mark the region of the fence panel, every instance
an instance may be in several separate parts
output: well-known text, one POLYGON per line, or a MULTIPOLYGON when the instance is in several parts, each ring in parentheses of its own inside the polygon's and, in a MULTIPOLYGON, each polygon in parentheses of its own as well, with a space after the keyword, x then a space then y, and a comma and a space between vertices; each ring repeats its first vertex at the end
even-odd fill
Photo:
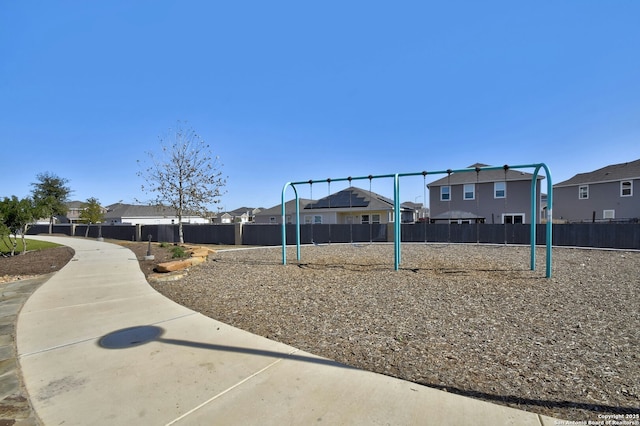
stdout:
MULTIPOLYGON (((426 242, 447 243, 474 242, 501 244, 530 244, 530 225, 526 224, 418 224, 403 224, 401 228, 401 238, 403 242, 426 242)), ((572 223, 572 224, 553 224, 553 245, 560 246, 593 247, 631 249, 640 249, 640 223, 572 223)), ((382 224, 333 224, 302 224, 301 229, 301 244, 337 242, 338 243, 361 242, 386 242, 388 227, 382 224)), ((204 225, 190 225, 184 224, 185 242, 199 244, 220 244, 231 245, 235 244, 235 225, 208 224, 204 225)), ((266 224, 244 224, 242 228, 242 245, 281 245, 281 225, 266 224)), ((138 228, 134 225, 90 225, 88 237, 97 238, 100 231, 104 238, 131 241, 136 239, 138 228)), ((148 235, 152 235, 152 241, 174 243, 178 241, 178 225, 141 225, 140 234, 142 240, 147 241, 148 235)), ((53 234, 71 235, 85 237, 86 225, 57 224, 53 226, 53 234)), ((538 224, 536 228, 536 244, 546 245, 546 224, 538 224)), ((48 234, 49 225, 31 225, 27 235, 48 234)), ((287 244, 295 244, 295 225, 287 225, 287 244)))
MULTIPOLYGON (((282 240, 282 232, 281 225, 276 225, 270 224, 266 225, 256 224, 242 225, 242 244, 247 245, 258 246, 262 245, 271 246, 280 245, 282 240)), ((295 228, 287 224, 287 236, 288 244, 295 244, 295 228)))
POLYGON ((197 244, 212 244, 235 245, 235 232, 236 224, 183 224, 183 234, 185 242, 197 244))

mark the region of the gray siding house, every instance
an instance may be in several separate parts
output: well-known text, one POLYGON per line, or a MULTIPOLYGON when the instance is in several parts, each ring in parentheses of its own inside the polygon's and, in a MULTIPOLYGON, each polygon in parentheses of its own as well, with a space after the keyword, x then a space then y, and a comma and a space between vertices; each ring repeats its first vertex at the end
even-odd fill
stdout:
MULTIPOLYGON (((531 185, 533 174, 527 173, 517 170, 487 170, 452 173, 427 185, 429 192, 430 211, 431 215, 430 220, 433 223, 531 223, 531 185)), ((536 195, 538 216, 536 222, 540 221, 541 216, 540 199, 541 201, 540 182, 545 177, 537 176, 536 195)), ((472 169, 490 166, 478 163, 467 167, 472 169)))
MULTIPOLYGON (((351 186, 345 189, 318 200, 300 199, 300 224, 383 224, 393 222, 394 201, 374 192, 351 186)), ((255 223, 263 223, 282 224, 281 204, 262 211, 255 216, 255 223)), ((406 204, 401 204, 401 222, 415 222, 415 210, 406 204)), ((295 224, 295 199, 285 203, 286 223, 295 224)))
POLYGON ((578 174, 567 180, 554 185, 553 210, 554 218, 570 222, 593 221, 637 221, 640 217, 640 159, 630 162, 610 165, 594 171, 578 174))

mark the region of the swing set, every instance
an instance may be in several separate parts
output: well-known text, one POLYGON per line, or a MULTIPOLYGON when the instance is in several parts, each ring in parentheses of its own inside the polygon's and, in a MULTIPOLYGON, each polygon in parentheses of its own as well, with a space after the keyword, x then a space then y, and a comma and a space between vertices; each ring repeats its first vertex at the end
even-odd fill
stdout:
MULTIPOLYGON (((370 195, 372 179, 393 178, 394 182, 394 270, 399 270, 401 262, 401 231, 400 202, 400 178, 421 175, 426 182, 426 175, 446 174, 450 177, 452 173, 458 173, 477 172, 477 182, 482 171, 503 169, 505 173, 505 185, 507 169, 522 169, 533 168, 534 170, 531 182, 531 214, 530 237, 530 269, 535 271, 536 255, 535 251, 536 245, 536 222, 538 215, 536 194, 537 180, 540 169, 544 169, 547 179, 547 207, 546 240, 546 277, 550 279, 552 268, 552 216, 553 192, 551 174, 546 164, 542 163, 515 166, 479 167, 454 170, 434 171, 426 171, 411 173, 400 173, 381 175, 374 175, 321 180, 313 180, 294 182, 287 182, 282 189, 281 204, 282 219, 281 223, 282 233, 282 264, 286 265, 286 252, 287 248, 285 199, 287 187, 291 187, 295 193, 296 218, 295 222, 296 238, 296 260, 301 261, 300 238, 300 208, 299 197, 296 185, 304 185, 325 182, 329 185, 333 182, 342 181, 348 181, 369 179, 370 183, 370 195)), ((449 193, 449 201, 452 194, 449 193)), ((506 236, 506 224, 505 226, 505 238, 506 236)), ((328 201, 330 207, 330 196, 328 201)), ((369 220, 371 225, 371 216, 369 220)))
MULTIPOLYGON (((373 225, 372 204, 373 198, 372 185, 373 175, 368 175, 369 185, 368 195, 369 199, 367 205, 368 211, 367 218, 369 239, 368 243, 364 242, 355 242, 353 228, 355 216, 348 216, 346 220, 349 225, 349 243, 355 247, 363 247, 373 243, 373 225)), ((312 215, 310 222, 310 226, 311 242, 316 246, 325 246, 331 244, 331 222, 328 223, 328 241, 324 243, 316 241, 314 230, 314 225, 316 222, 316 216, 312 215)), ((353 212, 354 205, 353 201, 354 195, 352 184, 353 177, 349 177, 345 179, 349 182, 349 188, 343 191, 348 193, 348 203, 349 213, 353 212)), ((331 210, 331 180, 330 178, 325 181, 327 182, 328 194, 326 198, 327 202, 327 210, 331 210)), ((310 194, 310 199, 314 201, 313 194, 313 180, 308 181, 310 194)), ((338 201, 337 207, 345 207, 344 199, 338 201)), ((311 207, 308 206, 304 208, 314 208, 315 204, 311 204, 311 207)))

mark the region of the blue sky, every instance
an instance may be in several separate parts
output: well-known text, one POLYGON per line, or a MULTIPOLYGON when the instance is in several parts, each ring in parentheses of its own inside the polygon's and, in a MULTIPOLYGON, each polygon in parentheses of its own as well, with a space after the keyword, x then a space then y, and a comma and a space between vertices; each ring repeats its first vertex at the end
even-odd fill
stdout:
MULTIPOLYGON (((243 206, 270 207, 279 203, 283 184, 292 181, 463 168, 477 162, 493 165, 547 163, 555 184, 581 172, 640 158, 640 0, 490 1, 330 1, 111 1, 105 2, 69 1, 0 2, 0 141, 4 179, 0 179, 0 196, 28 196, 38 173, 49 171, 69 180, 74 199, 98 198, 103 205, 152 198, 142 193, 137 162, 159 147, 158 139, 181 119, 197 131, 220 157, 228 185, 219 205, 228 211, 243 206)), ((423 201, 422 177, 401 181, 401 201, 423 201)), ((391 180, 373 181, 373 191, 392 196, 391 180)), ((314 199, 328 194, 326 186, 314 185, 314 199)), ((301 188, 301 196, 309 197, 308 188, 301 188)), ((335 182, 332 192, 346 186, 335 182)))

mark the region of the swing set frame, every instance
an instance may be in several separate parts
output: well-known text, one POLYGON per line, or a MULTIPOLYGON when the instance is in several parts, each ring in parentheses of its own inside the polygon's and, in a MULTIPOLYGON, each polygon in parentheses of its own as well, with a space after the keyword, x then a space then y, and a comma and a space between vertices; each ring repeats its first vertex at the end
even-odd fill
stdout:
POLYGON ((338 178, 332 178, 321 180, 311 180, 285 183, 281 194, 282 234, 282 264, 286 265, 287 255, 286 220, 285 199, 287 188, 291 187, 295 193, 296 219, 295 223, 296 235, 296 260, 301 261, 300 236, 300 209, 299 196, 295 185, 312 185, 316 183, 346 181, 369 179, 394 178, 394 270, 399 270, 401 262, 401 235, 400 194, 400 178, 414 176, 422 176, 444 174, 488 171, 493 170, 524 169, 534 169, 531 184, 531 213, 530 236, 530 269, 535 271, 536 257, 536 227, 538 215, 536 193, 538 173, 544 168, 547 180, 547 212, 546 235, 546 278, 551 278, 552 272, 552 220, 553 190, 551 174, 548 167, 543 163, 508 166, 510 165, 468 168, 453 170, 424 171, 411 173, 397 173, 393 174, 338 178))

